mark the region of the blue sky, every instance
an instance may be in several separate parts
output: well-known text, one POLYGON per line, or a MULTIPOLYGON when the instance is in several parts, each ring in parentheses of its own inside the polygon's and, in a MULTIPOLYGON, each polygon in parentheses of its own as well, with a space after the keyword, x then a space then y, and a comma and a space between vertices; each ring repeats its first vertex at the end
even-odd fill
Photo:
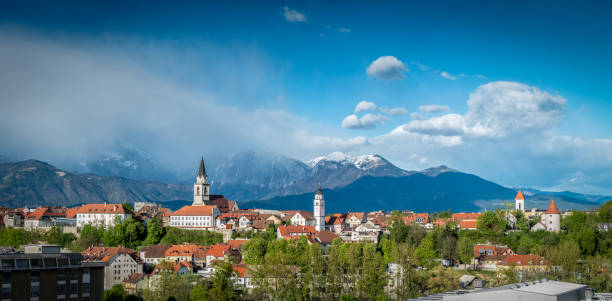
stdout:
POLYGON ((4 154, 31 156, 56 162, 80 156, 84 156, 124 143, 149 152, 167 165, 188 165, 184 159, 203 152, 211 153, 246 148, 264 149, 304 160, 336 150, 354 154, 376 152, 407 170, 445 164, 509 186, 530 186, 558 190, 567 189, 596 193, 612 193, 612 135, 610 131, 612 66, 612 8, 610 2, 520 1, 507 2, 431 2, 302 1, 209 3, 131 2, 2 2, 0 6, 0 38, 4 41, 2 81, 6 92, 0 100, 6 114, 0 134, 7 143, 4 154), (33 128, 48 130, 45 140, 31 133, 33 128), (360 101, 372 102, 368 110, 355 112, 360 101), (53 141, 54 131, 65 133, 67 141, 53 141))

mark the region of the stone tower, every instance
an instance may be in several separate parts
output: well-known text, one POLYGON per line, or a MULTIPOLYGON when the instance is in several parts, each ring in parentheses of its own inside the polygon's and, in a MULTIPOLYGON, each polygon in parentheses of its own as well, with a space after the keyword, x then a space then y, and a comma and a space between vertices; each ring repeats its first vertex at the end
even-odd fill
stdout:
POLYGON ((547 210, 542 217, 542 222, 543 222, 545 226, 547 231, 551 231, 555 232, 560 231, 560 212, 557 207, 553 199, 551 202, 547 210))
POLYGON ((325 230, 325 202, 320 184, 319 185, 317 191, 315 194, 314 201, 313 200, 314 210, 315 228, 317 231, 321 231, 325 230))
POLYGON ((525 207, 524 202, 525 204, 525 199, 521 190, 519 190, 515 198, 515 210, 518 210, 524 213, 525 211, 525 207))
POLYGON ((202 156, 199 169, 196 180, 194 184, 194 200, 192 206, 204 206, 210 199, 209 194, 210 196, 210 186, 207 181, 207 177, 204 163, 203 156, 202 156))

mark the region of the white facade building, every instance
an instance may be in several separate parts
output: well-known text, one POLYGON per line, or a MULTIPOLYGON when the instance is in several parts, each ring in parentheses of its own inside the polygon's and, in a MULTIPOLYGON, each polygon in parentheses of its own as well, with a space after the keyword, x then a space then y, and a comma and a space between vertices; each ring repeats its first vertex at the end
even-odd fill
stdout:
POLYGON ((210 186, 207 180, 207 176, 204 163, 203 156, 202 156, 198 173, 196 180, 194 184, 194 197, 193 206, 202 206, 210 201, 210 186))
POLYGON ((515 210, 518 210, 524 213, 525 211, 525 199, 521 190, 519 190, 515 198, 515 210))
POLYGON ((321 231, 325 230, 325 202, 321 187, 320 184, 317 191, 315 194, 314 201, 313 200, 314 206, 314 224, 315 228, 317 231, 321 231))
POLYGON ((122 204, 109 204, 105 203, 103 204, 88 204, 84 205, 77 210, 76 219, 77 227, 80 229, 87 224, 95 226, 102 226, 109 227, 114 226, 116 220, 122 221, 131 217, 131 214, 124 208, 122 204))

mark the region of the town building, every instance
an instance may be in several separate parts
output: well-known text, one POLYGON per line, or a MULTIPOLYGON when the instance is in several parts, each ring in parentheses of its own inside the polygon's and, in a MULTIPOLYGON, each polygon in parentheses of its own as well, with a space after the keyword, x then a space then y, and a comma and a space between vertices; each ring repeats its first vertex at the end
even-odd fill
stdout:
POLYGON ((553 199, 551 201, 548 208, 541 216, 541 221, 537 223, 533 226, 531 228, 532 231, 543 230, 549 231, 556 232, 560 231, 560 213, 553 199))
POLYGON ((348 212, 348 217, 346 220, 346 222, 350 228, 354 228, 367 221, 366 217, 364 213, 365 212, 350 212, 349 214, 348 212))
POLYGON ((131 213, 121 204, 107 204, 106 202, 103 204, 86 204, 81 206, 76 212, 76 224, 79 229, 88 224, 95 226, 104 226, 109 227, 114 226, 117 220, 122 221, 131 217, 131 213))
POLYGON ((339 233, 345 230, 346 226, 345 227, 347 215, 345 214, 339 213, 335 213, 337 214, 330 215, 325 217, 325 220, 326 228, 335 233, 339 233))
POLYGON ((277 230, 277 237, 283 239, 290 238, 298 236, 307 235, 316 235, 317 231, 316 230, 313 226, 293 225, 282 225, 284 226, 279 226, 277 230))
POLYGON ((123 285, 125 290, 127 294, 133 295, 137 295, 145 289, 149 288, 149 280, 147 275, 143 273, 132 273, 128 278, 123 281, 123 285))
POLYGON ((169 226, 179 228, 192 230, 205 229, 211 229, 215 227, 216 218, 220 214, 216 206, 212 205, 200 205, 196 206, 185 206, 175 212, 170 214, 169 226))
POLYGON ((135 251, 131 249, 120 247, 90 247, 81 253, 83 262, 94 263, 99 263, 103 265, 104 269, 104 289, 110 289, 113 285, 122 283, 133 273, 143 273, 143 261, 137 256, 135 251))
POLYGON ((290 221, 291 225, 308 226, 315 226, 315 220, 313 214, 310 212, 302 210, 292 210, 288 211, 283 211, 286 215, 286 220, 290 221))
POLYGON ((320 184, 317 190, 313 201, 314 217, 314 226, 317 231, 321 231, 325 230, 325 202, 322 190, 320 184))
POLYGON ((520 189, 515 197, 515 210, 520 211, 524 213, 525 211, 525 199, 523 194, 521 190, 520 189))
POLYGON ((531 254, 523 255, 514 254, 506 257, 500 261, 497 267, 498 271, 501 269, 512 269, 516 271, 524 272, 531 271, 545 271, 548 267, 546 260, 542 257, 538 255, 531 254))
POLYGON ((99 264, 85 262, 81 260, 81 253, 62 253, 59 245, 31 245, 25 247, 24 252, 18 252, 13 249, 6 249, 0 250, 0 279, 2 286, 1 301, 10 300, 14 301, 29 300, 33 301, 58 300, 99 301, 104 300, 104 267, 99 264))
POLYGON ((202 156, 198 172, 194 186, 194 200, 192 206, 202 206, 209 202, 210 198, 210 185, 207 180, 207 176, 204 163, 203 156, 202 156))
POLYGON ((408 216, 404 216, 403 219, 406 225, 413 223, 419 224, 423 225, 429 223, 429 213, 413 213, 408 216))
POLYGON ((513 250, 508 247, 504 245, 478 244, 474 245, 474 257, 472 263, 482 270, 495 271, 497 270, 497 266, 502 260, 511 255, 515 254, 513 250))
POLYGON ((143 263, 156 265, 165 259, 165 251, 172 247, 172 245, 164 245, 160 244, 158 245, 145 246, 140 249, 139 255, 143 263))
POLYGON ((379 227, 374 224, 370 221, 357 226, 352 232, 351 235, 351 240, 356 242, 365 241, 370 241, 374 243, 378 243, 378 239, 381 232, 379 227))

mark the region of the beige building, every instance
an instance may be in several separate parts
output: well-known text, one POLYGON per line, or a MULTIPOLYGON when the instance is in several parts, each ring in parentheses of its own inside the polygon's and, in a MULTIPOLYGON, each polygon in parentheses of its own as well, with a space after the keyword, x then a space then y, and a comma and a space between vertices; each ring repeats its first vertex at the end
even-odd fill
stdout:
POLYGON ((121 247, 90 247, 81 253, 83 262, 102 263, 104 266, 104 288, 109 289, 116 284, 122 284, 124 280, 128 279, 132 273, 143 273, 143 263, 134 250, 121 247))

